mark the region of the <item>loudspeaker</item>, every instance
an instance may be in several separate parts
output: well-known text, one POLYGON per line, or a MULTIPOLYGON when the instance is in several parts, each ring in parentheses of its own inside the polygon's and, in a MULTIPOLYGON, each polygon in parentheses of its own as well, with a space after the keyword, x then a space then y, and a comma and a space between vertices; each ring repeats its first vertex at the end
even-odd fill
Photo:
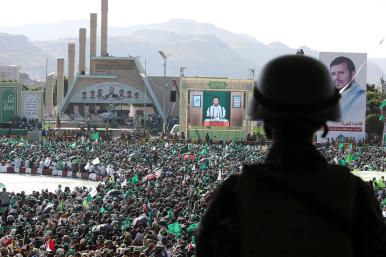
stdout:
POLYGON ((176 91, 174 90, 172 91, 170 91, 170 102, 176 102, 176 91))

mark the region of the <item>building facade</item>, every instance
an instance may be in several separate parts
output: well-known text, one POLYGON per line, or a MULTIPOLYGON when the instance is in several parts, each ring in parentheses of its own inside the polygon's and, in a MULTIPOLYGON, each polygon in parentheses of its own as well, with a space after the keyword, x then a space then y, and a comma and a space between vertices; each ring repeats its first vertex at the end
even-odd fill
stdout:
POLYGON ((0 65, 0 81, 19 81, 20 79, 20 70, 22 68, 16 65, 0 65))

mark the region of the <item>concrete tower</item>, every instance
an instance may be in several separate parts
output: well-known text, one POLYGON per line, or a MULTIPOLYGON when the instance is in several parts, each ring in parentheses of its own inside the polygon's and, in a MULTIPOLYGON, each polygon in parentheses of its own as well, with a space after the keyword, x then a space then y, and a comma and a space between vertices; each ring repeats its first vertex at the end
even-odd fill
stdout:
POLYGON ((55 76, 55 73, 51 73, 47 75, 46 80, 46 84, 45 97, 46 101, 45 110, 45 116, 51 116, 53 113, 53 88, 55 76))
POLYGON ((85 66, 86 60, 86 28, 80 28, 79 31, 79 74, 85 73, 86 71, 86 64, 85 66))
POLYGON ((58 58, 57 61, 57 106, 58 106, 62 103, 64 96, 64 58, 58 58))
POLYGON ((91 59, 96 56, 96 52, 97 46, 96 47, 97 41, 97 14, 95 13, 90 13, 90 65, 89 63, 90 71, 91 74, 91 59))
POLYGON ((101 56, 107 56, 108 53, 107 48, 107 44, 108 26, 108 0, 101 0, 101 56))
POLYGON ((68 87, 70 87, 71 86, 74 79, 75 71, 75 43, 69 43, 68 46, 68 87))

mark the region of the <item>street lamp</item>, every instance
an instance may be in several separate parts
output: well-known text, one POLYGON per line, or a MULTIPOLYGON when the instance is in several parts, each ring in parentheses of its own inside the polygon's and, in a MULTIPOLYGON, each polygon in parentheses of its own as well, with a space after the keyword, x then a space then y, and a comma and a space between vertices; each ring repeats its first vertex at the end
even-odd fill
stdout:
MULTIPOLYGON (((163 133, 165 133, 166 127, 166 96, 167 90, 166 92, 167 86, 166 82, 164 85, 165 87, 163 99, 163 133)), ((161 50, 158 51, 163 60, 164 72, 164 79, 166 76, 166 63, 168 56, 161 50)))
POLYGON ((164 115, 163 120, 163 133, 167 132, 166 131, 166 98, 167 88, 168 84, 166 82, 164 85, 164 90, 163 105, 163 111, 164 115))
POLYGON ((180 77, 184 77, 185 75, 185 70, 188 68, 186 67, 180 67, 180 77))
POLYGON ((147 86, 147 75, 145 70, 145 74, 141 73, 140 74, 141 77, 143 78, 145 83, 144 84, 145 88, 144 89, 144 129, 146 134, 146 98, 147 94, 146 96, 147 86))
POLYGON ((254 80, 255 78, 255 69, 251 68, 249 69, 248 70, 248 75, 249 79, 250 79, 254 80))
POLYGON ((164 77, 166 77, 166 63, 168 56, 161 50, 158 51, 161 56, 163 60, 164 72, 164 77))

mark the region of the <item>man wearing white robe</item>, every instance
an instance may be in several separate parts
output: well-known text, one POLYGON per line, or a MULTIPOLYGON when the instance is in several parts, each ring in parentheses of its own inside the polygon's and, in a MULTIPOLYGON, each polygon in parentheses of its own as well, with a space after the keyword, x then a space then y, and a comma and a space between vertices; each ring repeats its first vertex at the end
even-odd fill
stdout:
POLYGON ((213 105, 208 108, 206 116, 207 116, 207 119, 216 120, 227 120, 225 119, 226 115, 226 111, 225 108, 220 105, 219 106, 219 101, 218 97, 214 97, 213 100, 213 105))

